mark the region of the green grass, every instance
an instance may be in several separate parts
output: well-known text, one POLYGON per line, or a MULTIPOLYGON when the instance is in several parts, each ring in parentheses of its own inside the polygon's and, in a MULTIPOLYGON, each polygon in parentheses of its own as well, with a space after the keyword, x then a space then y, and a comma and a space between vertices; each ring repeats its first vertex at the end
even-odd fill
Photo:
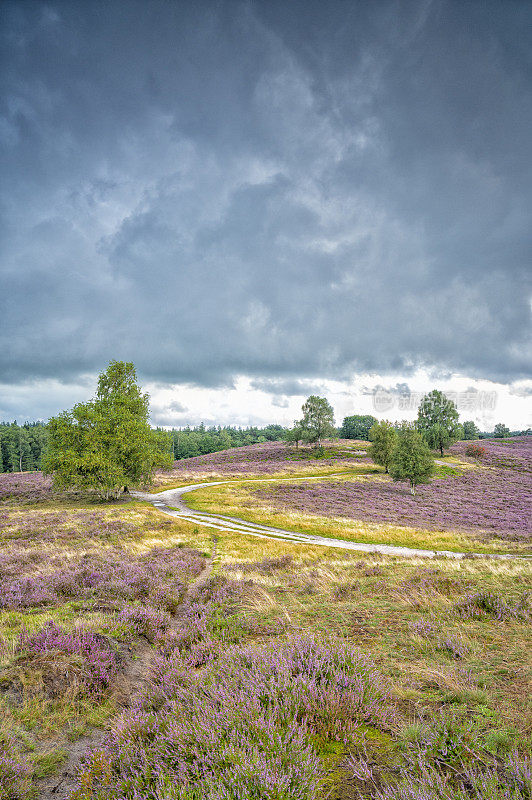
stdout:
MULTIPOLYGON (((462 552, 493 553, 520 552, 519 544, 508 542, 479 541, 460 531, 442 531, 368 522, 342 517, 332 518, 295 511, 285 511, 268 505, 267 500, 256 496, 255 491, 259 488, 268 486, 270 478, 262 482, 233 481, 223 485, 201 488, 184 496, 185 503, 190 510, 203 511, 236 517, 249 521, 297 532, 311 533, 325 537, 370 544, 386 544, 413 548, 462 552)), ((371 472, 360 471, 356 473, 356 480, 377 473, 371 472)), ((353 478, 353 474, 333 480, 348 480, 353 478)), ((283 483, 289 483, 289 478, 283 478, 283 483)))

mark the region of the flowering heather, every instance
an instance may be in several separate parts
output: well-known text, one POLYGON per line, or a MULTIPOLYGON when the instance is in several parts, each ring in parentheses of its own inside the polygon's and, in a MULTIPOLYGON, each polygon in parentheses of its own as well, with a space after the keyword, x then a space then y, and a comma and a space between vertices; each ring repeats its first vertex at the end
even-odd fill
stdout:
POLYGON ((312 448, 307 447, 296 450, 280 442, 267 442, 261 444, 232 448, 215 453, 176 461, 173 468, 170 472, 159 473, 158 478, 165 481, 210 474, 231 476, 275 474, 281 472, 294 472, 299 467, 311 467, 325 462, 329 465, 341 467, 353 466, 353 458, 358 461, 370 460, 355 451, 339 448, 335 445, 317 462, 315 452, 312 448))
POLYGON ((145 636, 151 642, 170 626, 171 618, 169 614, 149 607, 131 606, 127 606, 120 611, 118 618, 118 623, 124 623, 138 635, 145 636))
POLYGON ((432 620, 422 619, 409 624, 410 632, 415 636, 428 640, 433 646, 435 650, 447 653, 457 659, 463 659, 469 652, 469 648, 462 638, 457 635, 442 633, 437 625, 432 620))
POLYGON ((0 501, 9 500, 14 500, 29 503, 33 503, 52 498, 52 483, 51 478, 45 476, 40 472, 24 472, 20 473, 0 473, 0 501))
POLYGON ((16 541, 20 546, 24 545, 30 547, 36 543, 51 542, 51 543, 93 538, 100 539, 114 539, 119 536, 126 536, 138 532, 138 525, 124 519, 113 519, 104 511, 57 512, 49 511, 22 511, 18 509, 0 514, 0 536, 3 541, 16 541))
MULTIPOLYGON (((389 784, 371 794, 377 800, 530 800, 532 796, 532 767, 530 759, 523 758, 514 753, 502 765, 494 762, 491 766, 480 765, 471 767, 465 767, 457 773, 447 774, 420 757, 415 767, 402 770, 402 776, 398 784, 389 784)), ((354 774, 364 774, 359 766, 354 774)))
POLYGON ((106 638, 98 634, 80 627, 69 633, 57 625, 53 621, 49 621, 40 631, 30 634, 23 630, 20 635, 17 650, 19 654, 53 656, 63 655, 72 656, 78 656, 81 660, 83 669, 81 679, 88 691, 95 695, 100 695, 105 688, 111 683, 117 672, 117 657, 106 638))
POLYGON ((15 758, 7 747, 5 747, 3 742, 0 742, 0 797, 4 800, 21 800, 27 797, 30 784, 30 768, 27 762, 19 757, 15 758))
POLYGON ((98 797, 105 787, 113 787, 117 797, 127 800, 170 797, 174 800, 189 800, 191 786, 195 796, 208 800, 259 800, 263 798, 281 798, 285 800, 314 800, 324 770, 312 744, 314 735, 343 740, 357 723, 378 723, 386 716, 382 681, 373 668, 354 648, 341 644, 322 644, 309 637, 263 647, 231 647, 221 659, 196 672, 184 669, 173 687, 173 695, 159 711, 134 711, 125 714, 112 732, 103 751, 95 753, 87 771, 80 778, 80 788, 71 795, 78 800, 98 797))
POLYGON ((481 619, 487 616, 494 617, 501 621, 512 619, 527 619, 530 615, 529 603, 528 602, 529 596, 526 592, 516 603, 508 603, 496 594, 486 591, 481 591, 476 593, 470 594, 460 601, 455 607, 456 613, 461 617, 465 619, 481 619))
POLYGON ((21 556, 18 574, 14 569, 17 562, 13 551, 5 555, 9 569, 0 573, 0 607, 14 609, 62 603, 68 599, 144 601, 150 605, 168 611, 174 611, 184 592, 185 585, 202 571, 206 561, 198 551, 182 547, 156 548, 145 554, 136 556, 120 548, 112 548, 75 557, 55 568, 53 562, 44 570, 36 573, 33 561, 21 556))
POLYGON ((276 484, 256 491, 255 495, 281 507, 324 516, 341 516, 375 522, 443 530, 463 530, 486 536, 518 541, 529 541, 532 535, 532 437, 515 438, 515 443, 504 445, 489 441, 485 443, 487 453, 485 465, 457 477, 436 479, 420 487, 416 496, 412 498, 406 486, 384 478, 374 481, 354 481, 300 482, 292 484, 276 484))

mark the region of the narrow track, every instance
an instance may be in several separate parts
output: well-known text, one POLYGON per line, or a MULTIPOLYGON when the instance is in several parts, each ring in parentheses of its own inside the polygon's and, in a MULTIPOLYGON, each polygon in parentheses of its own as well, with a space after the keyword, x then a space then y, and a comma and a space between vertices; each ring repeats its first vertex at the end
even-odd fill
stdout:
MULTIPOLYGON (((236 483, 276 481, 281 479, 261 479, 230 480, 205 482, 167 490, 154 494, 135 492, 130 493, 134 498, 150 502, 157 510, 174 517, 222 531, 237 532, 260 538, 274 539, 319 546, 332 547, 368 553, 378 553, 403 557, 421 557, 425 558, 446 557, 458 559, 474 557, 487 557, 497 559, 527 558, 527 556, 511 554, 469 553, 444 550, 434 550, 411 548, 393 545, 361 543, 315 535, 310 533, 297 532, 266 525, 250 522, 240 518, 207 512, 194 511, 188 508, 182 498, 185 494, 205 487, 236 483)), ((299 478, 290 478, 290 480, 309 480, 323 478, 323 476, 306 476, 299 478)), ((328 478, 336 476, 328 474, 328 478)))

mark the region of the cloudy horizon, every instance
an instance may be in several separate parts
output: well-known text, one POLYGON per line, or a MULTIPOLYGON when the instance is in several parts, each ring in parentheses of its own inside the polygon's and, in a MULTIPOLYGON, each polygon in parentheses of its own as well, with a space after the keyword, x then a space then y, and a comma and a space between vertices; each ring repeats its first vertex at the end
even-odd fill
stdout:
POLYGON ((485 430, 500 420, 516 430, 531 427, 532 83, 532 3, 410 1, 406 2, 161 2, 30 2, 6 0, 1 7, 1 266, 0 420, 43 419, 93 395, 95 377, 113 358, 133 361, 152 398, 152 422, 163 425, 291 423, 308 393, 326 394, 333 403, 338 423, 348 413, 374 413, 377 417, 412 418, 413 410, 403 398, 436 388, 455 393, 462 419, 474 419, 485 430), (390 395, 379 404, 376 391, 390 395))

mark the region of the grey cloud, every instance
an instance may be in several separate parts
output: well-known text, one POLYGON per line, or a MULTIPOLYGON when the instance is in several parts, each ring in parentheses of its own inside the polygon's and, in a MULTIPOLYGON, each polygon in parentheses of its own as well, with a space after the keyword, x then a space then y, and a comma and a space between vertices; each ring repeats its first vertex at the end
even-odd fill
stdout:
POLYGON ((522 398, 532 397, 532 386, 510 386, 509 391, 510 395, 522 398))
POLYGON ((0 127, 4 155, 1 203, 3 214, 0 374, 4 382, 51 376, 66 380, 101 369, 110 358, 132 359, 145 380, 229 387, 238 373, 254 377, 254 387, 280 395, 310 394, 319 379, 344 377, 358 371, 411 374, 419 365, 508 381, 525 376, 530 367, 530 253, 532 85, 528 59, 532 13, 531 4, 425 2, 364 4, 316 3, 153 3, 4 3, 2 105, 0 127))
POLYGON ((178 401, 173 401, 168 405, 168 409, 175 412, 184 412, 188 411, 188 408, 184 405, 178 401))
POLYGON ((282 397, 274 397, 272 400, 272 405, 276 407, 283 408, 288 408, 290 404, 288 398, 284 397, 280 396, 282 397))
POLYGON ((322 394, 326 391, 326 387, 322 384, 317 384, 311 380, 297 379, 260 378, 262 379, 253 379, 250 383, 251 387, 260 391, 275 395, 300 396, 307 396, 313 394, 322 394))

